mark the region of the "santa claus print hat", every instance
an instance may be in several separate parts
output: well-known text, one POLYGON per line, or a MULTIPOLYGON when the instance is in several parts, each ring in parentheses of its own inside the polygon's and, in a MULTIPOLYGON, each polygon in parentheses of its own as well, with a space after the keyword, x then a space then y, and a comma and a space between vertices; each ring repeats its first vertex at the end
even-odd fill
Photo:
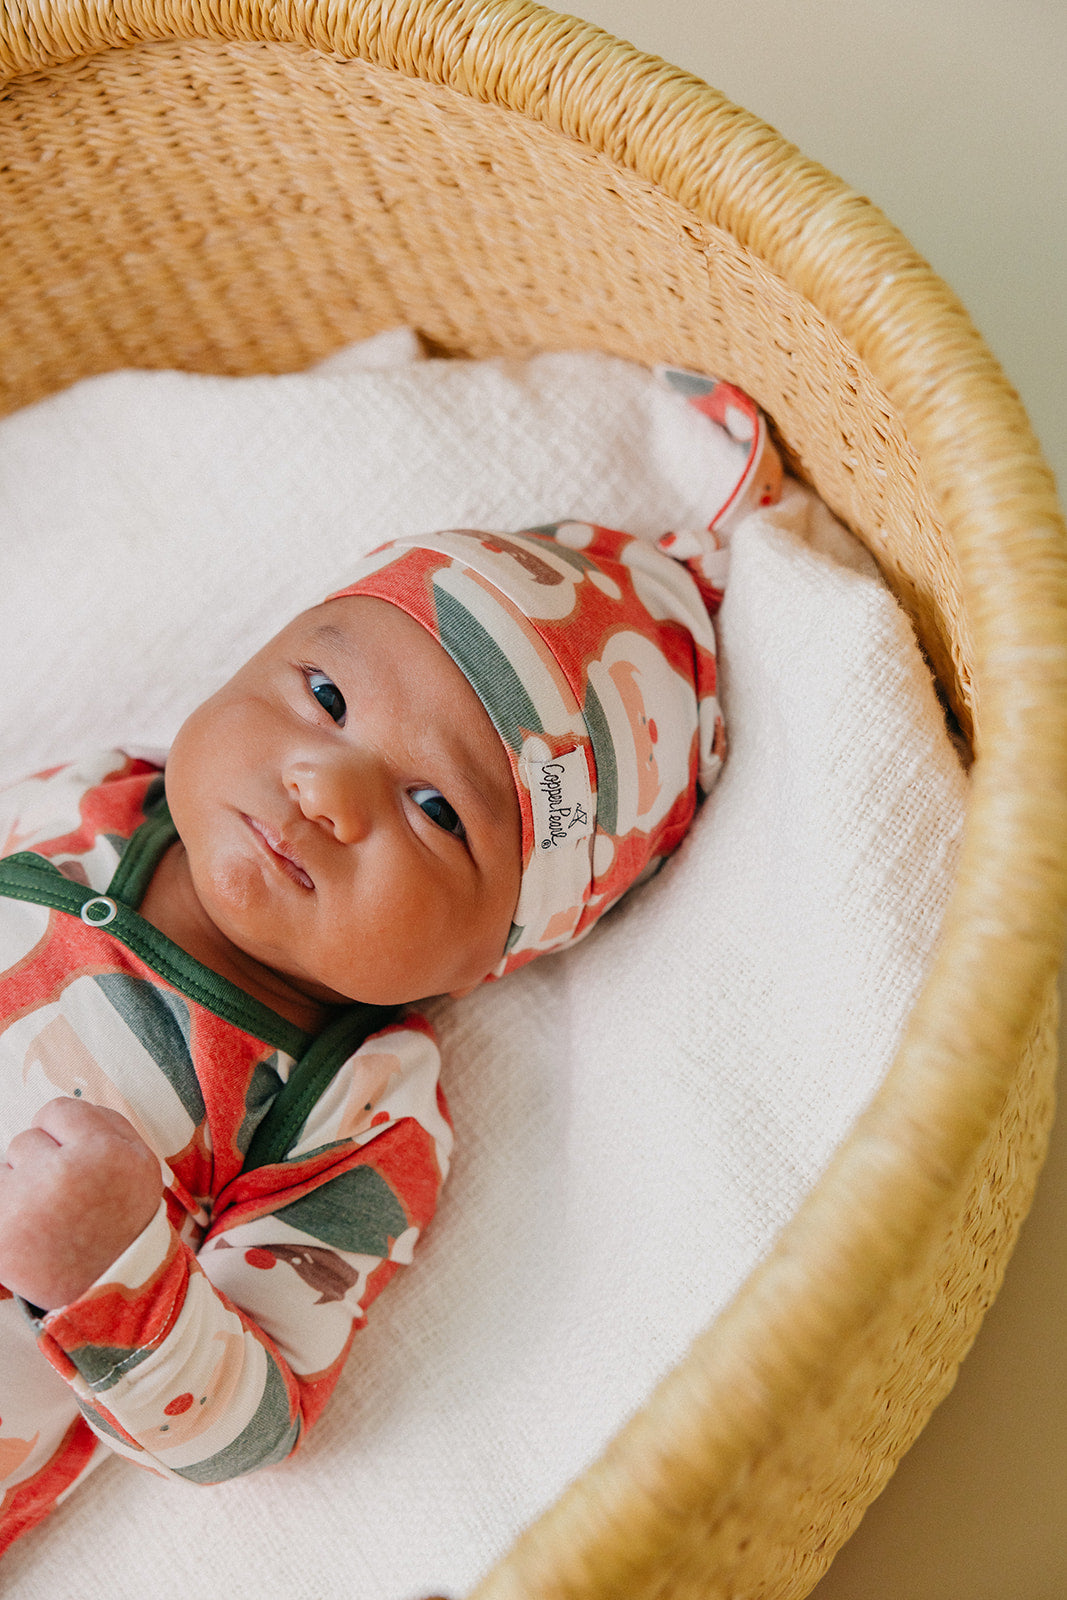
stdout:
POLYGON ((361 561, 348 585, 329 598, 368 594, 405 610, 438 640, 467 677, 494 723, 510 760, 522 814, 522 879, 511 933, 494 977, 577 941, 630 886, 653 871, 679 844, 721 766, 726 740, 717 693, 716 649, 712 615, 719 605, 725 556, 717 533, 753 506, 777 498, 782 472, 762 418, 749 398, 729 385, 676 373, 699 408, 726 427, 730 417, 747 446, 742 477, 730 485, 707 531, 665 535, 657 544, 585 522, 568 522, 507 534, 460 529, 390 541, 361 561))

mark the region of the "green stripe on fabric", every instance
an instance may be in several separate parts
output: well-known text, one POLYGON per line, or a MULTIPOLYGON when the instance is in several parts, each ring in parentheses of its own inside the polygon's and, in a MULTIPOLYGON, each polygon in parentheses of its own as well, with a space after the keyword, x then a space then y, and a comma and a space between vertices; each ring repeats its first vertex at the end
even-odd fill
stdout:
POLYGON ((67 1352, 70 1360, 95 1393, 105 1392, 119 1382, 130 1371, 154 1353, 154 1348, 135 1347, 113 1347, 87 1344, 67 1352))
POLYGON ((277 1219, 324 1244, 347 1252, 388 1258, 392 1243, 406 1231, 409 1224, 401 1204, 386 1180, 372 1166, 364 1165, 350 1169, 274 1213, 277 1219))
MULTIPOLYGON (((230 1444, 207 1459, 184 1466, 170 1468, 177 1476, 197 1484, 220 1483, 283 1460, 292 1452, 299 1436, 301 1425, 299 1414, 290 1421, 288 1393, 275 1361, 268 1355, 265 1386, 257 1410, 245 1428, 230 1444)), ((162 1424, 161 1448, 165 1452, 167 1424, 162 1424)), ((194 1397, 194 1403, 208 1403, 213 1396, 194 1397)))
POLYGON ((170 1085, 193 1125, 198 1127, 205 1115, 206 1109, 192 1054, 191 1015, 186 997, 163 988, 152 980, 124 972, 96 973, 93 980, 126 1026, 153 1060, 170 1085))
POLYGON ((658 370, 669 387, 676 392, 689 398, 703 396, 712 392, 717 386, 716 380, 685 370, 663 367, 658 370))
POLYGON ((596 812, 598 828, 610 835, 614 834, 617 824, 618 798, 618 777, 614 744, 605 712, 592 684, 588 682, 583 712, 593 747, 597 778, 596 812))
POLYGON ((435 585, 434 590, 438 627, 441 643, 475 689, 503 740, 517 753, 522 750, 526 734, 544 732, 541 719, 525 687, 505 653, 481 623, 448 592, 435 585))

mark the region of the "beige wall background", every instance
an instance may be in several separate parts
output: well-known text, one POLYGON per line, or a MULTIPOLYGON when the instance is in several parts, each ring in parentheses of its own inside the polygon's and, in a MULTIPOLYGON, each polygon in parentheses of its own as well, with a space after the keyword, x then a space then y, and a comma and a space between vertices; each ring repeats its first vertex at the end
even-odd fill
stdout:
MULTIPOLYGON (((1025 402, 1064 493, 1067 479, 1067 0, 764 0, 746 6, 718 0, 580 0, 581 16, 702 77, 754 112, 881 206, 961 297, 1025 402)), ((1067 1114, 1058 1125, 1039 1193, 998 1298, 950 1396, 816 1591, 816 1600, 1062 1600, 1067 1593, 1067 1114)))

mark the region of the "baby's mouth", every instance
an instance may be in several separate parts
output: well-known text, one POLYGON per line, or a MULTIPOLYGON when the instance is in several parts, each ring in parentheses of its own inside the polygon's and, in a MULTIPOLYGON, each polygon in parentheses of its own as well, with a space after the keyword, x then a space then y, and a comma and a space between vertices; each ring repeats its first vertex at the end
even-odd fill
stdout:
POLYGON ((314 889, 314 883, 282 836, 276 833, 266 824, 242 812, 242 818, 259 840, 268 856, 279 869, 293 881, 308 889, 314 889))

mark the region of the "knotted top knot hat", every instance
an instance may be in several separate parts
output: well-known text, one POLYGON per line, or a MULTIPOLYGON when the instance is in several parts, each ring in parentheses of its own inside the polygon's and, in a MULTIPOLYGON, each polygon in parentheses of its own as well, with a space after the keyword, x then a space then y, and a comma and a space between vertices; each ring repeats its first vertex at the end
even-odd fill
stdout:
MULTIPOLYGON (((513 925, 495 977, 578 940, 634 883, 654 870, 680 843, 722 764, 726 740, 717 691, 716 644, 712 616, 720 601, 725 556, 715 523, 776 496, 781 472, 751 400, 727 386, 685 375, 688 381, 726 391, 736 413, 751 422, 743 471, 707 530, 667 534, 658 544, 586 522, 567 522, 506 534, 459 529, 392 540, 363 559, 347 586, 329 598, 364 595, 386 600, 407 612, 440 642, 478 694, 507 750, 522 815, 522 877, 513 925)), ((689 396, 707 409, 707 387, 689 396)))

